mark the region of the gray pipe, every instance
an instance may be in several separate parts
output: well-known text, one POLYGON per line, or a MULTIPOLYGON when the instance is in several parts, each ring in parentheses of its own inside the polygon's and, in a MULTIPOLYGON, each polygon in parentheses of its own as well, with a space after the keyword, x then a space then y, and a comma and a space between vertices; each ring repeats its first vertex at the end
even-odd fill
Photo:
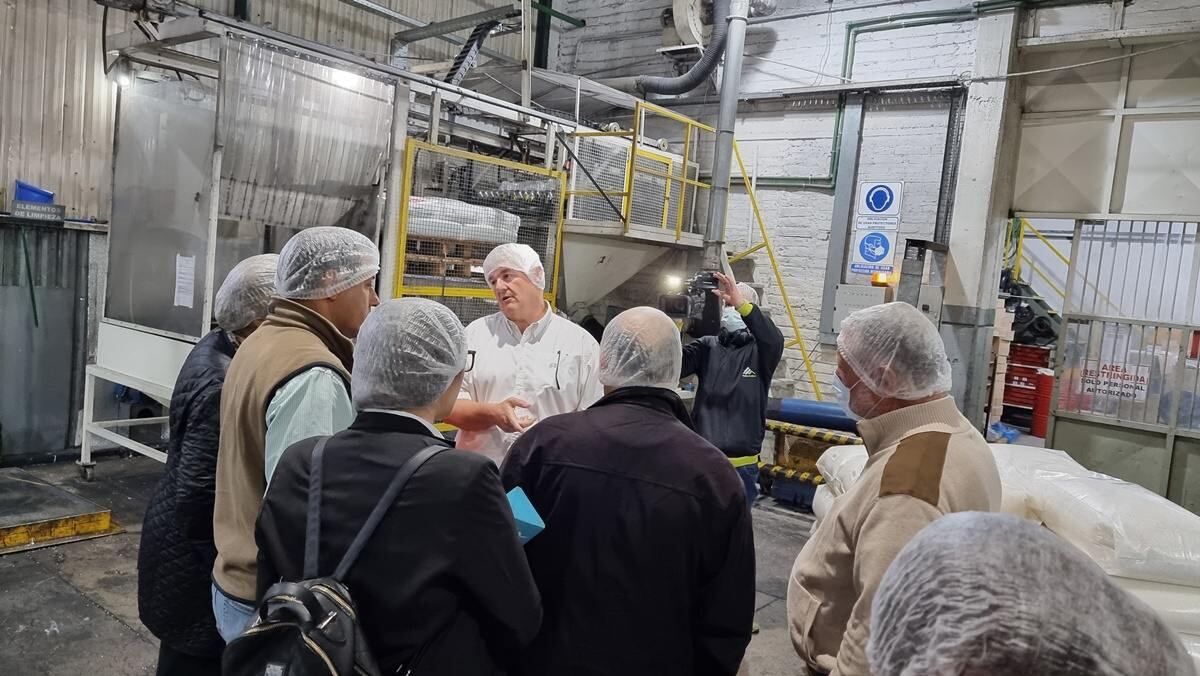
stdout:
POLYGON ((733 0, 733 6, 729 12, 724 71, 722 76, 717 129, 714 152, 712 187, 709 202, 708 219, 705 237, 705 268, 711 268, 720 263, 720 245, 723 241, 726 220, 734 136, 737 115, 748 6, 747 0, 733 0))
POLYGON ((603 79, 601 83, 627 93, 642 95, 649 94, 672 95, 682 94, 693 90, 706 80, 719 62, 726 43, 727 28, 730 0, 713 0, 713 27, 709 42, 700 59, 685 74, 675 77, 643 76, 603 79))

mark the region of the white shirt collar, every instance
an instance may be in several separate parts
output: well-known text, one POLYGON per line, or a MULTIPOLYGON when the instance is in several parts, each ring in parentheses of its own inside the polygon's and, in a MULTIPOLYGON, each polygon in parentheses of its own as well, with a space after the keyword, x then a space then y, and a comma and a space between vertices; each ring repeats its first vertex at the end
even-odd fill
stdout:
MULTIPOLYGON (((554 313, 548 301, 544 301, 543 309, 544 313, 542 317, 528 326, 526 332, 530 341, 539 339, 554 317, 554 313)), ((501 313, 502 318, 514 337, 521 340, 524 336, 515 323, 501 313)))
POLYGON ((440 439, 444 439, 443 434, 427 421, 420 417, 410 413, 402 411, 372 408, 373 409, 364 409, 360 412, 367 413, 384 413, 394 415, 399 417, 411 419, 419 422, 434 436, 440 439))

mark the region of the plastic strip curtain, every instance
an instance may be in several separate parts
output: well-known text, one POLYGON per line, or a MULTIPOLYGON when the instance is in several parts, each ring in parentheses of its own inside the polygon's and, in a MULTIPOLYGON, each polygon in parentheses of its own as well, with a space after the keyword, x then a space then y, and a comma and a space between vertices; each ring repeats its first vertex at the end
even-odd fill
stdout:
POLYGON ((290 235, 303 228, 326 225, 349 227, 375 238, 374 202, 381 168, 388 152, 393 90, 391 83, 256 39, 228 36, 223 54, 221 124, 224 148, 221 172, 221 240, 218 275, 236 260, 264 249, 278 250, 290 235))

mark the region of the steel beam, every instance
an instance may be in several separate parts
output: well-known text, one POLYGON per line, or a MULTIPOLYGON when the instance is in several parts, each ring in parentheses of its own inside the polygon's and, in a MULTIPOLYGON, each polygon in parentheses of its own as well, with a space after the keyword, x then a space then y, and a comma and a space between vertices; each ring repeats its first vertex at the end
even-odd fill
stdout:
MULTIPOLYGON (((429 22, 422 21, 397 12, 370 0, 339 0, 343 3, 412 28, 424 28, 430 25, 429 22)), ((489 57, 507 63, 518 63, 515 59, 490 49, 484 48, 479 51, 489 57)), ((445 34, 436 36, 440 39, 460 46, 466 43, 465 39, 453 34, 445 34)))
POLYGON ((396 39, 403 42, 411 43, 434 37, 441 37, 447 34, 467 29, 472 29, 478 25, 492 21, 499 21, 520 15, 520 7, 511 5, 494 8, 447 20, 428 24, 423 27, 401 31, 395 34, 396 39))

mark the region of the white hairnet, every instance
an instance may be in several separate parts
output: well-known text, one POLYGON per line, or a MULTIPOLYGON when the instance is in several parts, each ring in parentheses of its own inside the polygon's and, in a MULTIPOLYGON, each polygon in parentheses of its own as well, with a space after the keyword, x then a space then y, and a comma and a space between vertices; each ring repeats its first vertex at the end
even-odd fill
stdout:
POLYGON ((514 243, 507 243, 498 246, 489 253, 483 263, 483 270, 485 278, 490 285, 492 281, 492 273, 498 269, 505 268, 524 273, 537 288, 544 290, 546 281, 544 267, 539 255, 529 245, 514 243))
POLYGON ((759 297, 757 291, 747 284, 743 282, 739 282, 736 286, 741 294, 744 301, 755 305, 759 305, 759 297))
POLYGON ((640 386, 676 389, 682 368, 682 346, 678 328, 666 314, 654 308, 642 306, 622 312, 605 327, 600 345, 600 368, 599 379, 602 384, 612 388, 640 386))
POLYGON ((837 339, 837 352, 873 392, 881 397, 908 400, 915 400, 950 391, 951 371, 943 342, 936 327, 916 308, 904 302, 893 302, 862 309, 851 314, 842 321, 837 339))
POLYGON ((234 332, 245 328, 255 321, 263 319, 267 313, 270 299, 275 294, 275 282, 278 254, 261 254, 244 259, 232 268, 215 295, 213 303, 213 316, 218 326, 227 331, 234 332))
POLYGON ((467 352, 464 330, 460 321, 448 308, 431 300, 415 298, 401 298, 382 303, 370 313, 359 332, 354 351, 354 367, 351 381, 353 402, 358 410, 374 408, 391 410, 410 409, 428 405, 436 400, 445 392, 459 372, 465 368, 467 352))
POLYGON ((299 300, 329 298, 373 277, 380 271, 380 258, 378 248, 370 239, 358 232, 343 227, 323 226, 304 229, 290 239, 280 253, 276 282, 276 292, 283 298, 299 300))
POLYGON ((1007 514, 959 513, 936 520, 907 544, 888 569, 874 598, 868 654, 874 676, 945 676, 956 675, 1023 676, 1048 673, 1058 676, 1119 676, 1127 674, 1195 675, 1194 666, 1178 638, 1154 612, 1115 584, 1093 562, 1056 535, 1034 523, 1007 514))

